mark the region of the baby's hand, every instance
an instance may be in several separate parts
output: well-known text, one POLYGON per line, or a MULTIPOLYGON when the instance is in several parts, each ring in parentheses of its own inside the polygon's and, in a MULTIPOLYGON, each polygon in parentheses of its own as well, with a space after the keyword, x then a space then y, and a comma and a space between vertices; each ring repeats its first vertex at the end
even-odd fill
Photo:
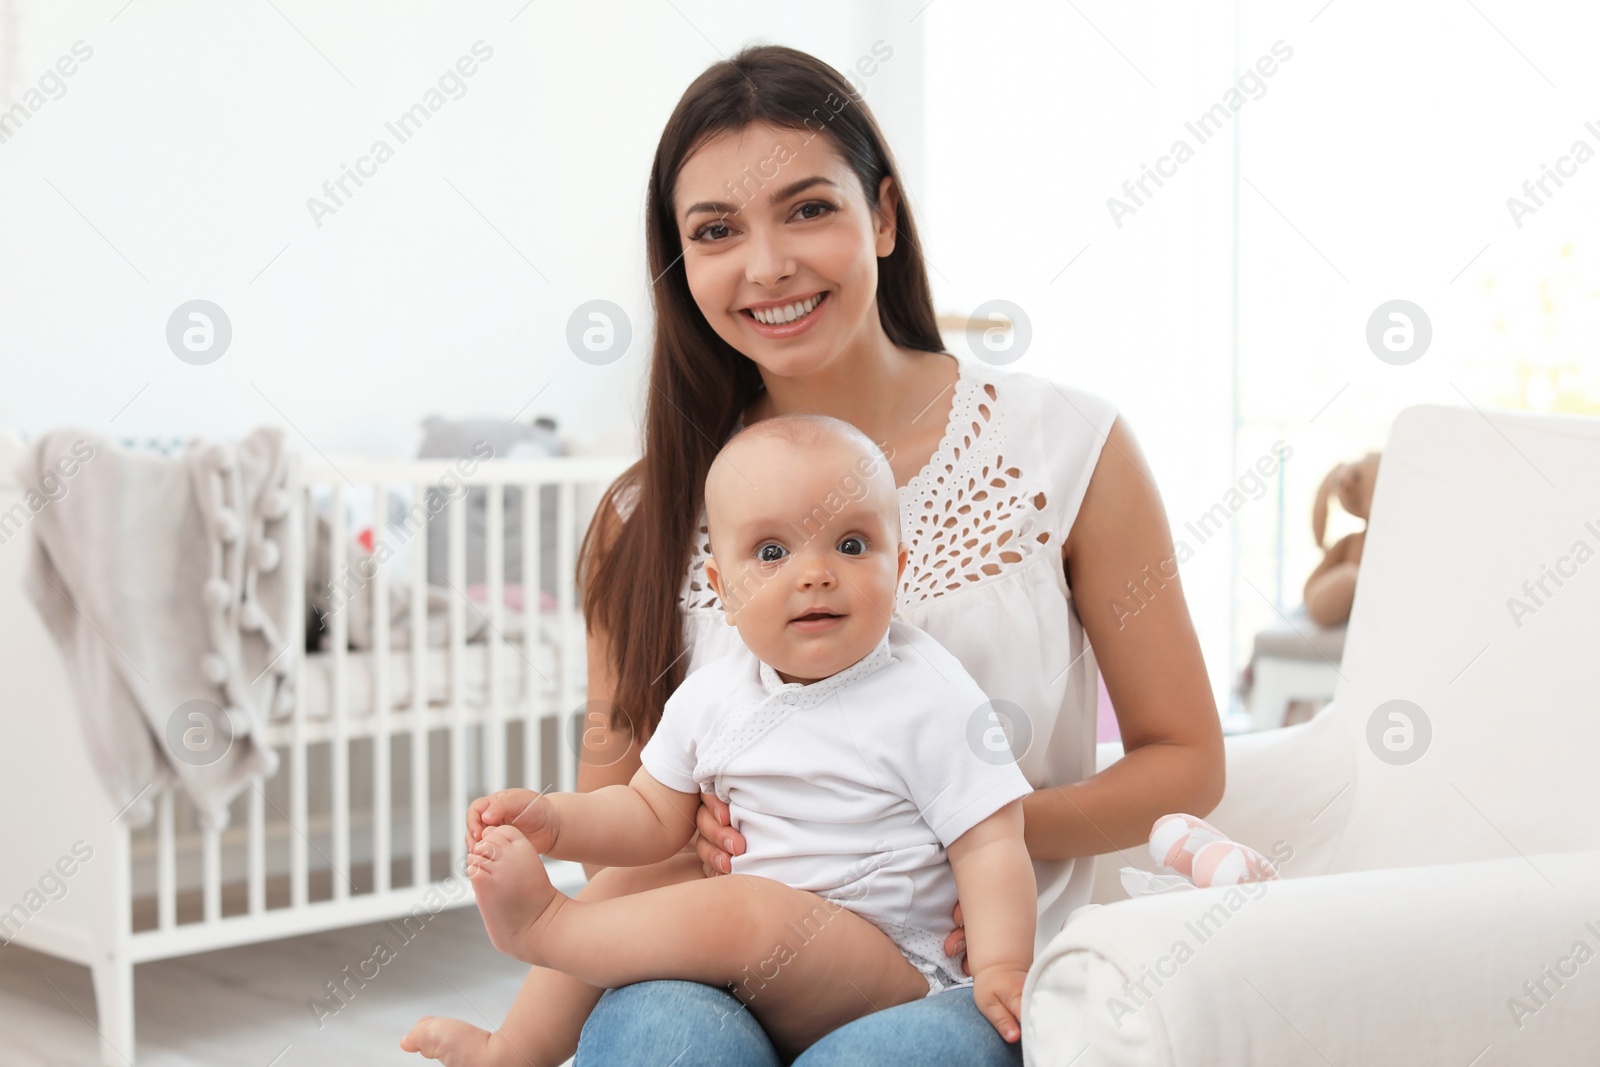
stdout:
POLYGON ((469 848, 481 839, 485 826, 509 825, 523 833, 539 853, 546 854, 554 847, 559 825, 555 806, 542 794, 521 788, 504 790, 474 800, 467 814, 467 843, 469 848))
POLYGON ((1017 969, 1013 966, 1000 965, 981 970, 974 977, 974 1002, 981 1012, 994 1026, 1005 1041, 1012 1043, 1019 1041, 1022 993, 1028 969, 1017 969))

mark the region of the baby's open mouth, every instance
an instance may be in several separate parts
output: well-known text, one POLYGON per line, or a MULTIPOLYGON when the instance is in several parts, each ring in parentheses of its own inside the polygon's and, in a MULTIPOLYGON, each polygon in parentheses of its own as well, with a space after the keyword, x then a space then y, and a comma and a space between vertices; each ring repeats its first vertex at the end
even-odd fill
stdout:
POLYGON ((838 618, 842 616, 835 613, 824 611, 814 611, 798 617, 790 621, 798 622, 809 621, 830 618, 838 618))

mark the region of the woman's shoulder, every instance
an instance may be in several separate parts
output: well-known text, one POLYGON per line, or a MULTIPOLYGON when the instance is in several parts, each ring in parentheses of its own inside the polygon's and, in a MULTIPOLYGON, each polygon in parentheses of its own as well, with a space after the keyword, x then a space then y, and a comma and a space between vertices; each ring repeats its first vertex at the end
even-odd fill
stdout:
MULTIPOLYGON (((942 483, 918 486, 929 492, 963 492, 972 485, 993 516, 1006 512, 1043 513, 1049 529, 1063 537, 1074 519, 1105 442, 1118 415, 1117 407, 1102 394, 1041 374, 960 355, 962 382, 941 462, 935 464, 947 477, 942 483)), ((1016 529, 1014 535, 1028 536, 1028 530, 1016 529)))
POLYGON ((1046 374, 995 364, 969 357, 958 357, 963 363, 962 374, 973 383, 974 404, 993 403, 1000 406, 1012 422, 1023 421, 1073 437, 1085 436, 1103 441, 1117 415, 1116 405, 1104 395, 1046 374))

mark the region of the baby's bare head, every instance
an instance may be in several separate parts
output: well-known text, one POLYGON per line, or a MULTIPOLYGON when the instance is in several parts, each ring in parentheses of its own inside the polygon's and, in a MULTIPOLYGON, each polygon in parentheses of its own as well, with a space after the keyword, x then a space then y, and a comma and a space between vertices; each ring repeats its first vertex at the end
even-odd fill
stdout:
POLYGON ((849 423, 822 415, 777 416, 754 423, 730 440, 713 462, 706 481, 706 511, 713 555, 706 563, 706 576, 746 646, 786 681, 810 682, 834 674, 865 656, 886 635, 908 553, 900 541, 898 492, 886 457, 866 435, 849 423))
POLYGON ((709 468, 705 488, 707 518, 714 554, 747 518, 761 517, 791 522, 796 529, 827 526, 828 519, 853 502, 871 507, 881 516, 891 549, 901 536, 898 493, 887 457, 867 435, 847 421, 824 415, 795 414, 769 417, 744 428, 724 445, 709 468))

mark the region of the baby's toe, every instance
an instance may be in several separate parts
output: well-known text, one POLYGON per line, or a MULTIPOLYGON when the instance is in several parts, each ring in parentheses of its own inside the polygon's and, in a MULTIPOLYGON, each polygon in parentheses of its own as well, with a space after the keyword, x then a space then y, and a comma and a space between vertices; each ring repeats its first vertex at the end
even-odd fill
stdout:
POLYGON ((509 847, 523 838, 520 832, 509 826, 495 826, 485 832, 485 839, 502 848, 509 847))

